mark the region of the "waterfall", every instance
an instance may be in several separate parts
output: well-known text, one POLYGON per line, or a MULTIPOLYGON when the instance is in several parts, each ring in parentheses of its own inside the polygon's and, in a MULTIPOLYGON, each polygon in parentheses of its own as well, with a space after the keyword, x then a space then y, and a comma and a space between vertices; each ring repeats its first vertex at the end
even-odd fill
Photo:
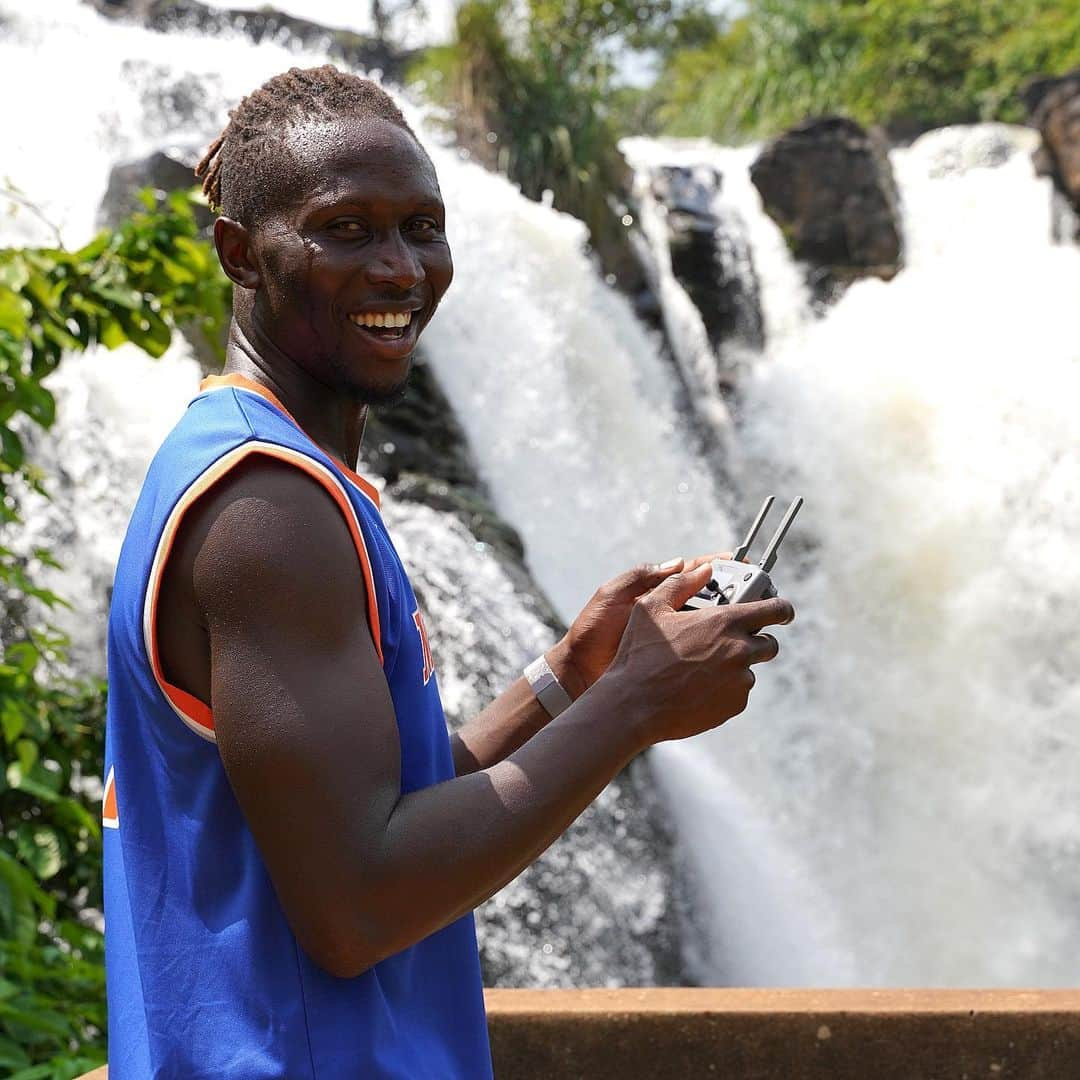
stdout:
POLYGON ((747 514, 767 491, 808 500, 775 577, 800 611, 775 668, 761 677, 750 710, 736 722, 691 744, 658 747, 661 776, 714 922, 701 973, 715 981, 834 985, 1073 985, 1080 924, 1075 858, 1080 812, 1080 688, 1080 620, 1074 611, 1080 576, 1074 557, 1080 535, 1080 441, 1075 406, 1080 385, 1080 349, 1070 312, 1080 281, 1080 250, 1051 244, 1049 184, 1032 175, 1032 131, 989 126, 940 130, 891 155, 905 210, 906 266, 892 282, 857 282, 821 320, 785 317, 741 387, 733 466, 747 514))
MULTIPOLYGON (((711 165, 722 173, 717 216, 744 231, 761 294, 765 349, 710 354, 675 288, 661 290, 681 372, 587 259, 581 223, 523 197, 427 133, 446 199, 457 279, 425 337, 430 361, 463 427, 498 510, 523 536, 530 570, 567 620, 602 580, 636 562, 729 547, 767 493, 807 498, 774 577, 799 610, 796 623, 779 631, 782 658, 761 670, 749 710, 716 732, 650 754, 694 889, 703 933, 690 956, 695 976, 711 983, 846 985, 1073 985, 1080 937, 1080 887, 1075 869, 1080 833, 1080 623, 1075 552, 1080 531, 1080 348, 1071 315, 1080 284, 1080 250, 1050 243, 1050 191, 1029 164, 1030 132, 983 127, 932 133, 892 156, 904 206, 907 264, 892 282, 859 281, 822 317, 812 316, 802 277, 747 179, 755 149, 631 140, 625 146, 639 174, 665 163, 711 165), (697 389, 699 414, 724 434, 732 490, 719 486, 678 407, 683 384, 697 389), (714 378, 734 363, 739 377, 734 412, 716 391, 714 378)), ((0 0, 0 83, 25 106, 7 111, 2 172, 33 198, 73 245, 88 237, 111 163, 169 144, 189 158, 218 130, 226 106, 287 65, 321 60, 238 39, 156 35, 104 21, 76 1, 0 0), (31 46, 47 41, 52 59, 46 73, 31 46)), ((491 608, 479 598, 449 612, 435 650, 446 650, 448 705, 467 711, 546 638, 462 535, 413 506, 392 523, 407 562, 452 573, 447 590, 467 595, 477 581, 504 601, 492 638, 469 639, 491 608)), ((153 365, 114 353, 117 374, 73 381, 61 425, 83 443, 59 451, 69 462, 124 434, 127 468, 140 469, 170 421, 155 405, 196 375, 183 355, 153 365)), ((608 862, 611 836, 594 837, 576 872, 613 882, 604 919, 656 919, 661 884, 608 862)), ((62 510, 76 547, 106 566, 120 537, 90 504, 93 468, 84 465, 62 510)), ((570 933, 552 948, 515 958, 540 980, 558 981, 575 946, 570 933)), ((0 222, 0 241, 49 242, 29 214, 0 222)), ((635 953, 620 977, 648 979, 648 964, 635 953)), ((658 254, 655 220, 645 230, 658 254)))

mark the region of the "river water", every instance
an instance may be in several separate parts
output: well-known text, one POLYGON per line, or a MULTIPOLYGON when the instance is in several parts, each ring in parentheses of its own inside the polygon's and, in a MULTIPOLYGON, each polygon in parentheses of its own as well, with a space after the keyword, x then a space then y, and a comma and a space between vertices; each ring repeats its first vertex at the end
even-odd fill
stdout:
MULTIPOLYGON (((636 562, 730 547, 766 493, 807 499, 774 577, 799 608, 797 623, 780 631, 783 657, 761 673, 748 711, 715 733, 653 750, 652 762, 683 853, 703 932, 691 944, 687 976, 709 983, 755 985, 1075 985, 1080 944, 1080 569, 1075 558, 1080 536, 1080 345, 1073 308, 1080 291, 1080 250, 1050 243, 1049 186, 1030 169, 1031 132, 990 126, 934 132, 892 156, 903 203, 907 264, 892 282, 861 281, 822 315, 813 313, 801 276, 747 180, 755 149, 632 139, 623 144, 643 186, 659 164, 709 164, 724 174, 716 212, 749 248, 763 308, 766 348, 710 350, 693 309, 665 266, 660 208, 641 207, 676 364, 588 262, 581 223, 521 197, 511 185, 469 163, 411 110, 440 171, 458 275, 427 336, 429 360, 448 395, 500 513, 523 534, 530 569, 567 621, 601 580, 636 562), (724 481, 697 449, 702 424, 725 446, 724 481), (710 372, 738 372, 735 399, 716 394, 710 372)), ((165 146, 191 159, 219 129, 229 105, 277 70, 322 59, 231 38, 167 37, 108 23, 74 0, 0 0, 0 89, 8 106, 0 168, 75 245, 89 237, 111 165, 165 146)), ((69 474, 61 528, 43 507, 27 528, 55 542, 61 532, 75 561, 62 589, 85 611, 98 611, 127 510, 146 460, 198 381, 194 362, 179 349, 156 365, 124 351, 65 365, 61 427, 46 453, 69 474)), ((499 674, 544 643, 544 630, 510 599, 491 640, 502 640, 499 674)), ((475 709, 493 676, 469 674, 486 641, 455 656, 445 682, 451 709, 475 709)), ((459 538, 424 540, 430 519, 418 510, 397 523, 415 558, 465 559, 459 538)), ((49 232, 25 209, 0 223, 0 243, 50 242, 49 232)), ((466 627, 484 618, 482 605, 457 611, 447 625, 466 627)), ((100 619, 80 637, 90 664, 100 643, 100 619)))

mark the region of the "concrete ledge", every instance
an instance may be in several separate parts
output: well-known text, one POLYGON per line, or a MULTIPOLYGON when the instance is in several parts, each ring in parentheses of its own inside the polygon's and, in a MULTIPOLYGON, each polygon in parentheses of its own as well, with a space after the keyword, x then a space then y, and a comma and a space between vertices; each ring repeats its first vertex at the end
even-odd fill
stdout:
POLYGON ((1062 1080, 1080 1076, 1080 991, 880 991, 649 989, 559 991, 489 990, 486 995, 493 1052, 498 1080, 636 1080, 691 1080, 713 1076, 727 1080, 1062 1080))
MULTIPOLYGON (((489 990, 485 993, 497 1080, 804 1080, 1069 1080, 1080 1077, 1080 991, 638 989, 634 990, 489 990)), ((108 1080, 103 1068, 87 1075, 81 1080, 108 1080)))

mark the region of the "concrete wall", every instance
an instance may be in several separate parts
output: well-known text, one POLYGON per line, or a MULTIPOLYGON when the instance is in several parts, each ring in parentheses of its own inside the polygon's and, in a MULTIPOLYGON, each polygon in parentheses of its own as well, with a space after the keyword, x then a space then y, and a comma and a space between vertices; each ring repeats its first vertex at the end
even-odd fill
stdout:
MULTIPOLYGON (((648 989, 559 991, 488 990, 486 996, 497 1080, 856 1080, 1080 1080, 1080 991, 889 991, 648 989)), ((106 1070, 97 1070, 83 1080, 106 1080, 106 1070)))
POLYGON ((1080 1080, 1080 991, 843 991, 652 989, 648 990, 488 991, 489 1023, 498 1080, 692 1080, 699 1077, 721 1080, 1080 1080))

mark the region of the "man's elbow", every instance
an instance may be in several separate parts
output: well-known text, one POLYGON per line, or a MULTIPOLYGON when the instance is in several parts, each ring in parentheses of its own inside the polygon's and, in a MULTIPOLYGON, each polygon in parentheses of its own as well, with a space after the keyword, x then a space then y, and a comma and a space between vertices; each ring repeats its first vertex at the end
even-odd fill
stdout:
POLYGON ((354 933, 324 932, 316 934, 308 934, 298 938, 301 946, 309 958, 321 969, 332 976, 344 979, 355 978, 371 968, 381 958, 371 944, 354 933))
POLYGON ((308 918, 292 922, 294 932, 300 945, 311 960, 324 971, 337 978, 356 978, 390 953, 382 945, 386 936, 373 921, 357 918, 353 912, 343 915, 325 909, 320 912, 308 914, 308 918))

